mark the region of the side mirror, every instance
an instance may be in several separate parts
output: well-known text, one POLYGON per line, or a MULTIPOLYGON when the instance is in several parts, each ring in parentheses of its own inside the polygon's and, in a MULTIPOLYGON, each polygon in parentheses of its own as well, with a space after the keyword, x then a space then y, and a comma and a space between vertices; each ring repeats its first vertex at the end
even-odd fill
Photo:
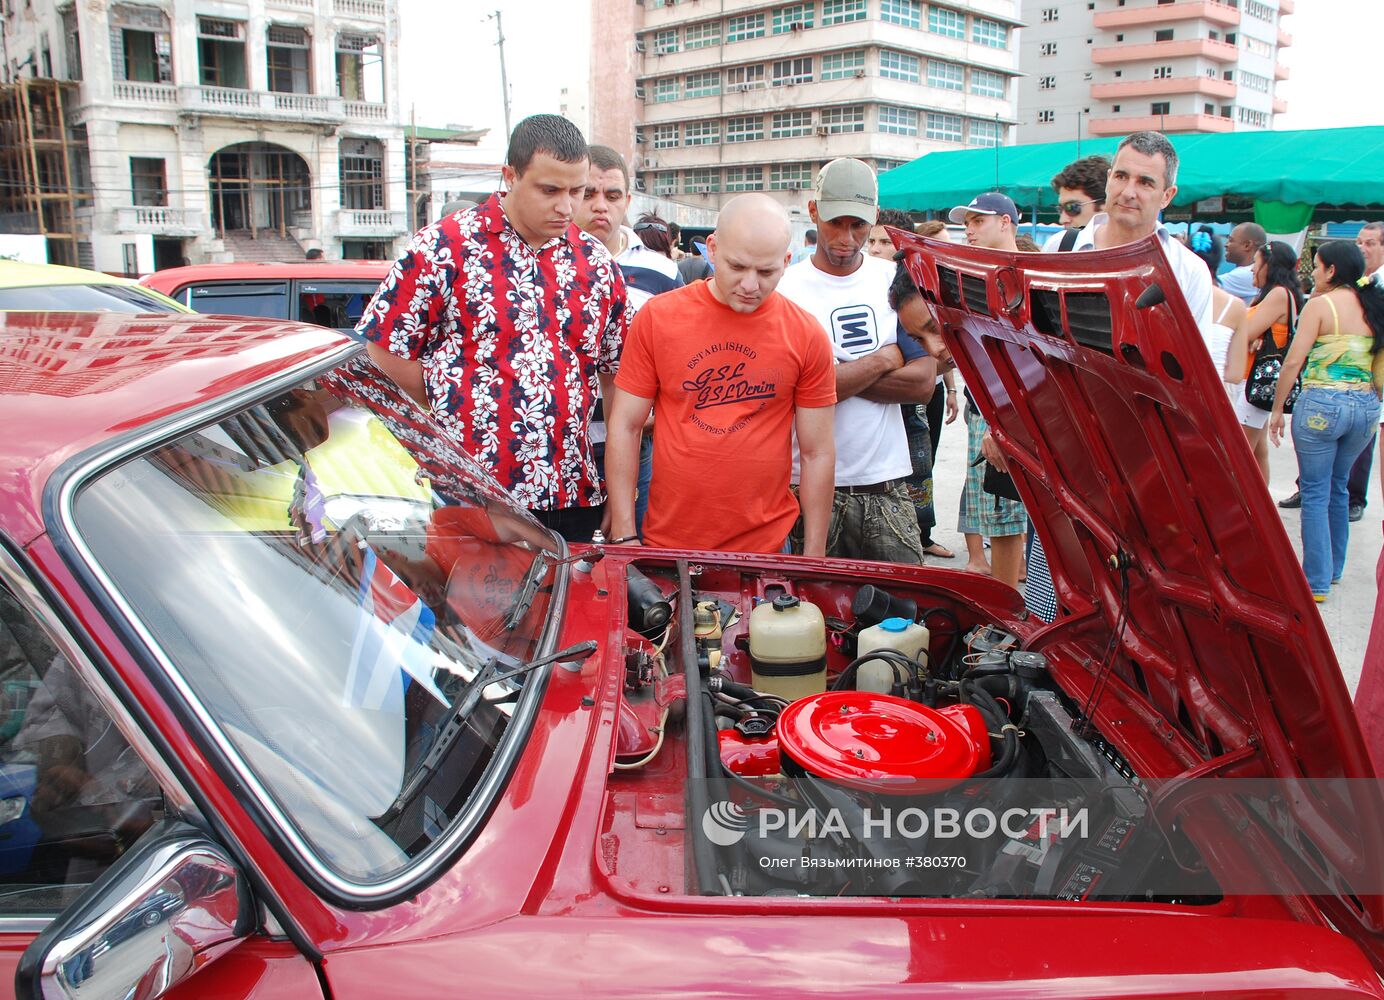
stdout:
POLYGON ((134 849, 103 875, 73 907, 58 917, 25 951, 16 973, 16 997, 32 1000, 110 1000, 132 997, 154 1000, 235 946, 253 927, 254 907, 244 878, 224 850, 187 824, 166 822, 147 832, 134 849))

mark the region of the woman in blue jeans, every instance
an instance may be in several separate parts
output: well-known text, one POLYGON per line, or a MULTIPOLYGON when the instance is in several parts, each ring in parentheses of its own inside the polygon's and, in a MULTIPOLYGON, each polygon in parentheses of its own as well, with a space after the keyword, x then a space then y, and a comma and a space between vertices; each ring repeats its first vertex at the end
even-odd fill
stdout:
POLYGON ((1292 435, 1299 465, 1302 503, 1301 522, 1304 572, 1316 602, 1325 601, 1331 585, 1339 581, 1344 568, 1349 530, 1347 483, 1350 468, 1380 424, 1380 351, 1384 344, 1384 291, 1365 273, 1363 256, 1355 244, 1336 240, 1318 248, 1313 271, 1316 294, 1303 309, 1279 377, 1269 423, 1270 438, 1277 447, 1283 435, 1285 401, 1300 372, 1303 389, 1293 409, 1292 435))

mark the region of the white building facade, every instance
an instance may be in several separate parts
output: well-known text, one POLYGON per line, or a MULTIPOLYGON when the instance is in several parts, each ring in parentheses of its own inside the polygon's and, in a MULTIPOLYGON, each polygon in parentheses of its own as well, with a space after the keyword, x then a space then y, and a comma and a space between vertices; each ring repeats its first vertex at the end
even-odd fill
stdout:
POLYGON ((1065 141, 1080 137, 1121 135, 1145 128, 1173 133, 1214 132, 1272 128, 1273 116, 1286 110, 1286 103, 1274 95, 1277 82, 1289 77, 1279 53, 1292 42, 1280 19, 1293 12, 1295 0, 1031 0, 1024 13, 1028 25, 1022 32, 1019 142, 1065 141))
POLYGON ((91 199, 79 215, 90 236, 91 265, 100 270, 145 272, 176 263, 286 257, 320 246, 328 257, 389 257, 406 235, 405 138, 397 86, 398 0, 81 0, 60 4, 39 0, 28 6, 9 0, 4 21, 7 81, 21 74, 79 81, 79 99, 68 111, 85 135, 85 155, 91 199))

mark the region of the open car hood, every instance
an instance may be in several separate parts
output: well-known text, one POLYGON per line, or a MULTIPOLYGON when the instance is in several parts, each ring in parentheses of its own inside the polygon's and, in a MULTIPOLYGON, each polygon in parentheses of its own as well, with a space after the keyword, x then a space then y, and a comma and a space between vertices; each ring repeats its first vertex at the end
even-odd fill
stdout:
MULTIPOLYGON (((1161 730, 1179 765, 1160 776, 1228 776, 1277 780, 1374 778, 1343 678, 1303 573, 1157 237, 1108 251, 1054 254, 1007 253, 944 243, 892 232, 1016 480, 1045 549, 1060 603, 1069 613, 1034 638, 1032 645, 1063 643, 1078 649, 1076 687, 1089 690, 1115 632, 1120 633, 1112 673, 1092 713, 1099 729, 1113 703, 1127 704, 1161 730)), ((1364 829, 1341 831, 1328 804, 1292 795, 1278 833, 1301 858, 1320 852, 1342 899, 1365 866, 1377 865, 1383 834, 1374 783, 1361 781, 1366 801, 1352 804, 1364 829)), ((1384 927, 1384 900, 1376 897, 1366 903, 1364 924, 1384 927)))

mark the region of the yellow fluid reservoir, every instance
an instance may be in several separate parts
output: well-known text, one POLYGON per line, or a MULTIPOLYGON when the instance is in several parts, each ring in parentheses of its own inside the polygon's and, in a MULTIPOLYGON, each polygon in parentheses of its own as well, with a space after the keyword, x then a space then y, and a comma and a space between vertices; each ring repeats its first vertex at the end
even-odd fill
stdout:
MULTIPOLYGON (((863 657, 876 650, 887 649, 895 650, 927 667, 927 654, 930 636, 925 626, 905 618, 888 618, 878 624, 864 629, 858 634, 857 657, 863 657)), ((900 673, 889 660, 872 659, 860 664, 855 677, 857 690, 889 694, 900 673)))
POLYGON ((751 610, 749 625, 749 644, 754 688, 790 700, 826 691, 826 638, 824 616, 816 605, 790 595, 779 595, 771 601, 761 603, 751 610))

